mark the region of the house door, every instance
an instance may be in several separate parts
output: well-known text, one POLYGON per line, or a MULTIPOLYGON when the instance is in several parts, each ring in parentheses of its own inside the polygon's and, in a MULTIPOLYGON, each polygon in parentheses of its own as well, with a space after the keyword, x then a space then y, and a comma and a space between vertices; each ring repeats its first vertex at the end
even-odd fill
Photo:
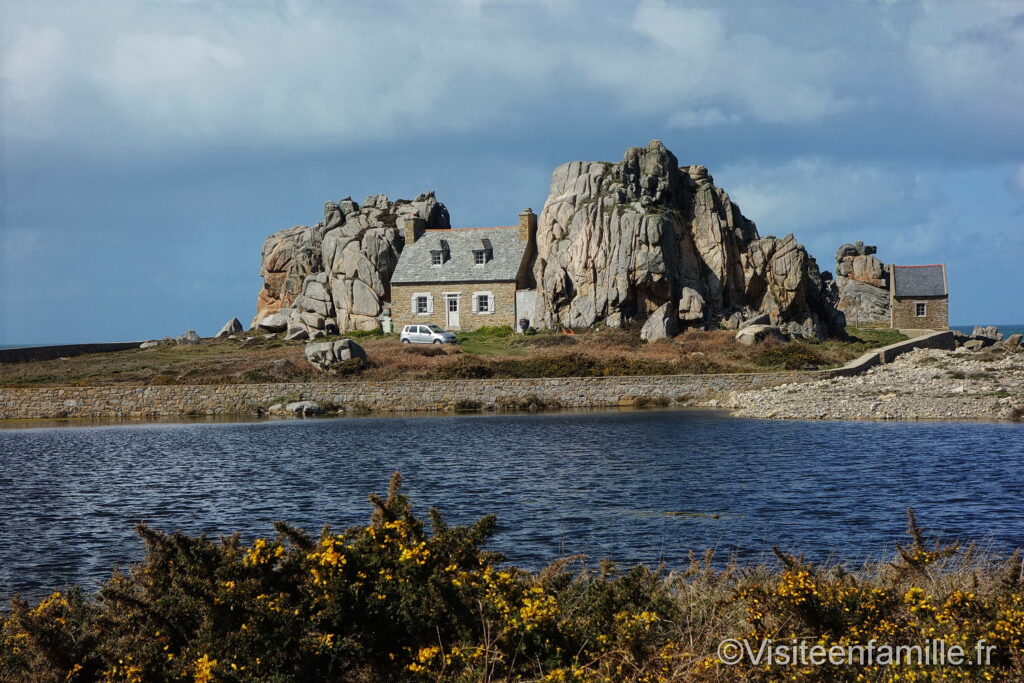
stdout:
POLYGON ((447 315, 447 329, 452 330, 456 330, 460 329, 459 307, 459 294, 446 294, 447 306, 446 305, 447 315))

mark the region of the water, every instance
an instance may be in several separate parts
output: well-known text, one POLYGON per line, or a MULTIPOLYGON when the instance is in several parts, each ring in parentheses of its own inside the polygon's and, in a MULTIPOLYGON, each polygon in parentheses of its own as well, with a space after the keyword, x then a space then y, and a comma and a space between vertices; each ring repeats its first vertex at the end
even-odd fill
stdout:
MULTIPOLYGON (((1004 339, 1014 334, 1024 334, 1024 324, 1009 324, 1005 325, 995 325, 1003 335, 1004 339)), ((951 326, 951 329, 959 331, 969 335, 973 331, 974 325, 961 325, 959 326, 951 326)))
POLYGON ((821 559, 834 552, 849 560, 884 556, 903 535, 906 507, 915 507, 926 526, 948 537, 987 538, 1000 547, 1024 547, 1024 425, 989 423, 860 423, 763 421, 731 418, 719 412, 657 411, 454 417, 352 418, 236 424, 183 424, 0 430, 0 599, 19 592, 31 598, 69 582, 96 586, 117 565, 139 560, 143 551, 132 526, 142 520, 160 529, 213 534, 273 535, 272 521, 286 520, 315 532, 326 522, 339 528, 366 522, 369 492, 384 492, 390 472, 401 470, 418 511, 438 505, 451 523, 468 523, 484 513, 497 513, 500 526, 491 546, 522 566, 538 567, 563 554, 581 552, 626 563, 684 563, 687 551, 712 547, 748 562, 767 559, 771 543, 821 559))

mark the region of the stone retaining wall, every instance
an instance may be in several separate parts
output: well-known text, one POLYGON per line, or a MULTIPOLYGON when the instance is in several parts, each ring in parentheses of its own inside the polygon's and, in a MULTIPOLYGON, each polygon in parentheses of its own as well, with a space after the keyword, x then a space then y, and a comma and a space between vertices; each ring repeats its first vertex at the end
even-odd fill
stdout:
POLYGON ((624 377, 362 382, 196 385, 0 388, 0 419, 65 418, 136 418, 193 415, 254 415, 278 400, 305 400, 334 404, 345 410, 370 411, 433 411, 454 409, 460 401, 488 407, 534 398, 563 407, 593 407, 632 405, 639 399, 664 400, 682 405, 708 400, 728 391, 746 390, 831 376, 836 371, 624 377))
POLYGON ((23 347, 4 349, 0 349, 0 363, 15 363, 48 360, 64 357, 69 357, 87 354, 118 351, 138 348, 143 342, 120 342, 116 343, 102 343, 23 347))

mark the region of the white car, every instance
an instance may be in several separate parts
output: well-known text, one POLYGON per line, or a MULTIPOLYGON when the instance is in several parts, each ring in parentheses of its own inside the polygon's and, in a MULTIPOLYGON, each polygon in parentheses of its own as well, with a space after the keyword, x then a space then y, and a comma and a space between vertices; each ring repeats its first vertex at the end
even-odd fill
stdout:
POLYGON ((428 325, 408 325, 404 326, 400 334, 400 341, 403 343, 420 343, 433 344, 456 343, 456 337, 453 333, 445 331, 437 325, 430 324, 428 325))

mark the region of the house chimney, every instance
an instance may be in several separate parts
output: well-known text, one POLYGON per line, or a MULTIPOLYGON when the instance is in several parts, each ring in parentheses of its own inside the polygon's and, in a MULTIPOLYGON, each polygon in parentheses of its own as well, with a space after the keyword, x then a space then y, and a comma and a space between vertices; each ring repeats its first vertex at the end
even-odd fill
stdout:
POLYGON ((405 219, 404 228, 405 243, 408 245, 417 241, 423 234, 426 227, 426 221, 418 216, 412 216, 405 219))
POLYGON ((533 213, 531 208, 527 208, 519 214, 519 237, 521 241, 530 242, 535 238, 537 227, 537 215, 533 213))

